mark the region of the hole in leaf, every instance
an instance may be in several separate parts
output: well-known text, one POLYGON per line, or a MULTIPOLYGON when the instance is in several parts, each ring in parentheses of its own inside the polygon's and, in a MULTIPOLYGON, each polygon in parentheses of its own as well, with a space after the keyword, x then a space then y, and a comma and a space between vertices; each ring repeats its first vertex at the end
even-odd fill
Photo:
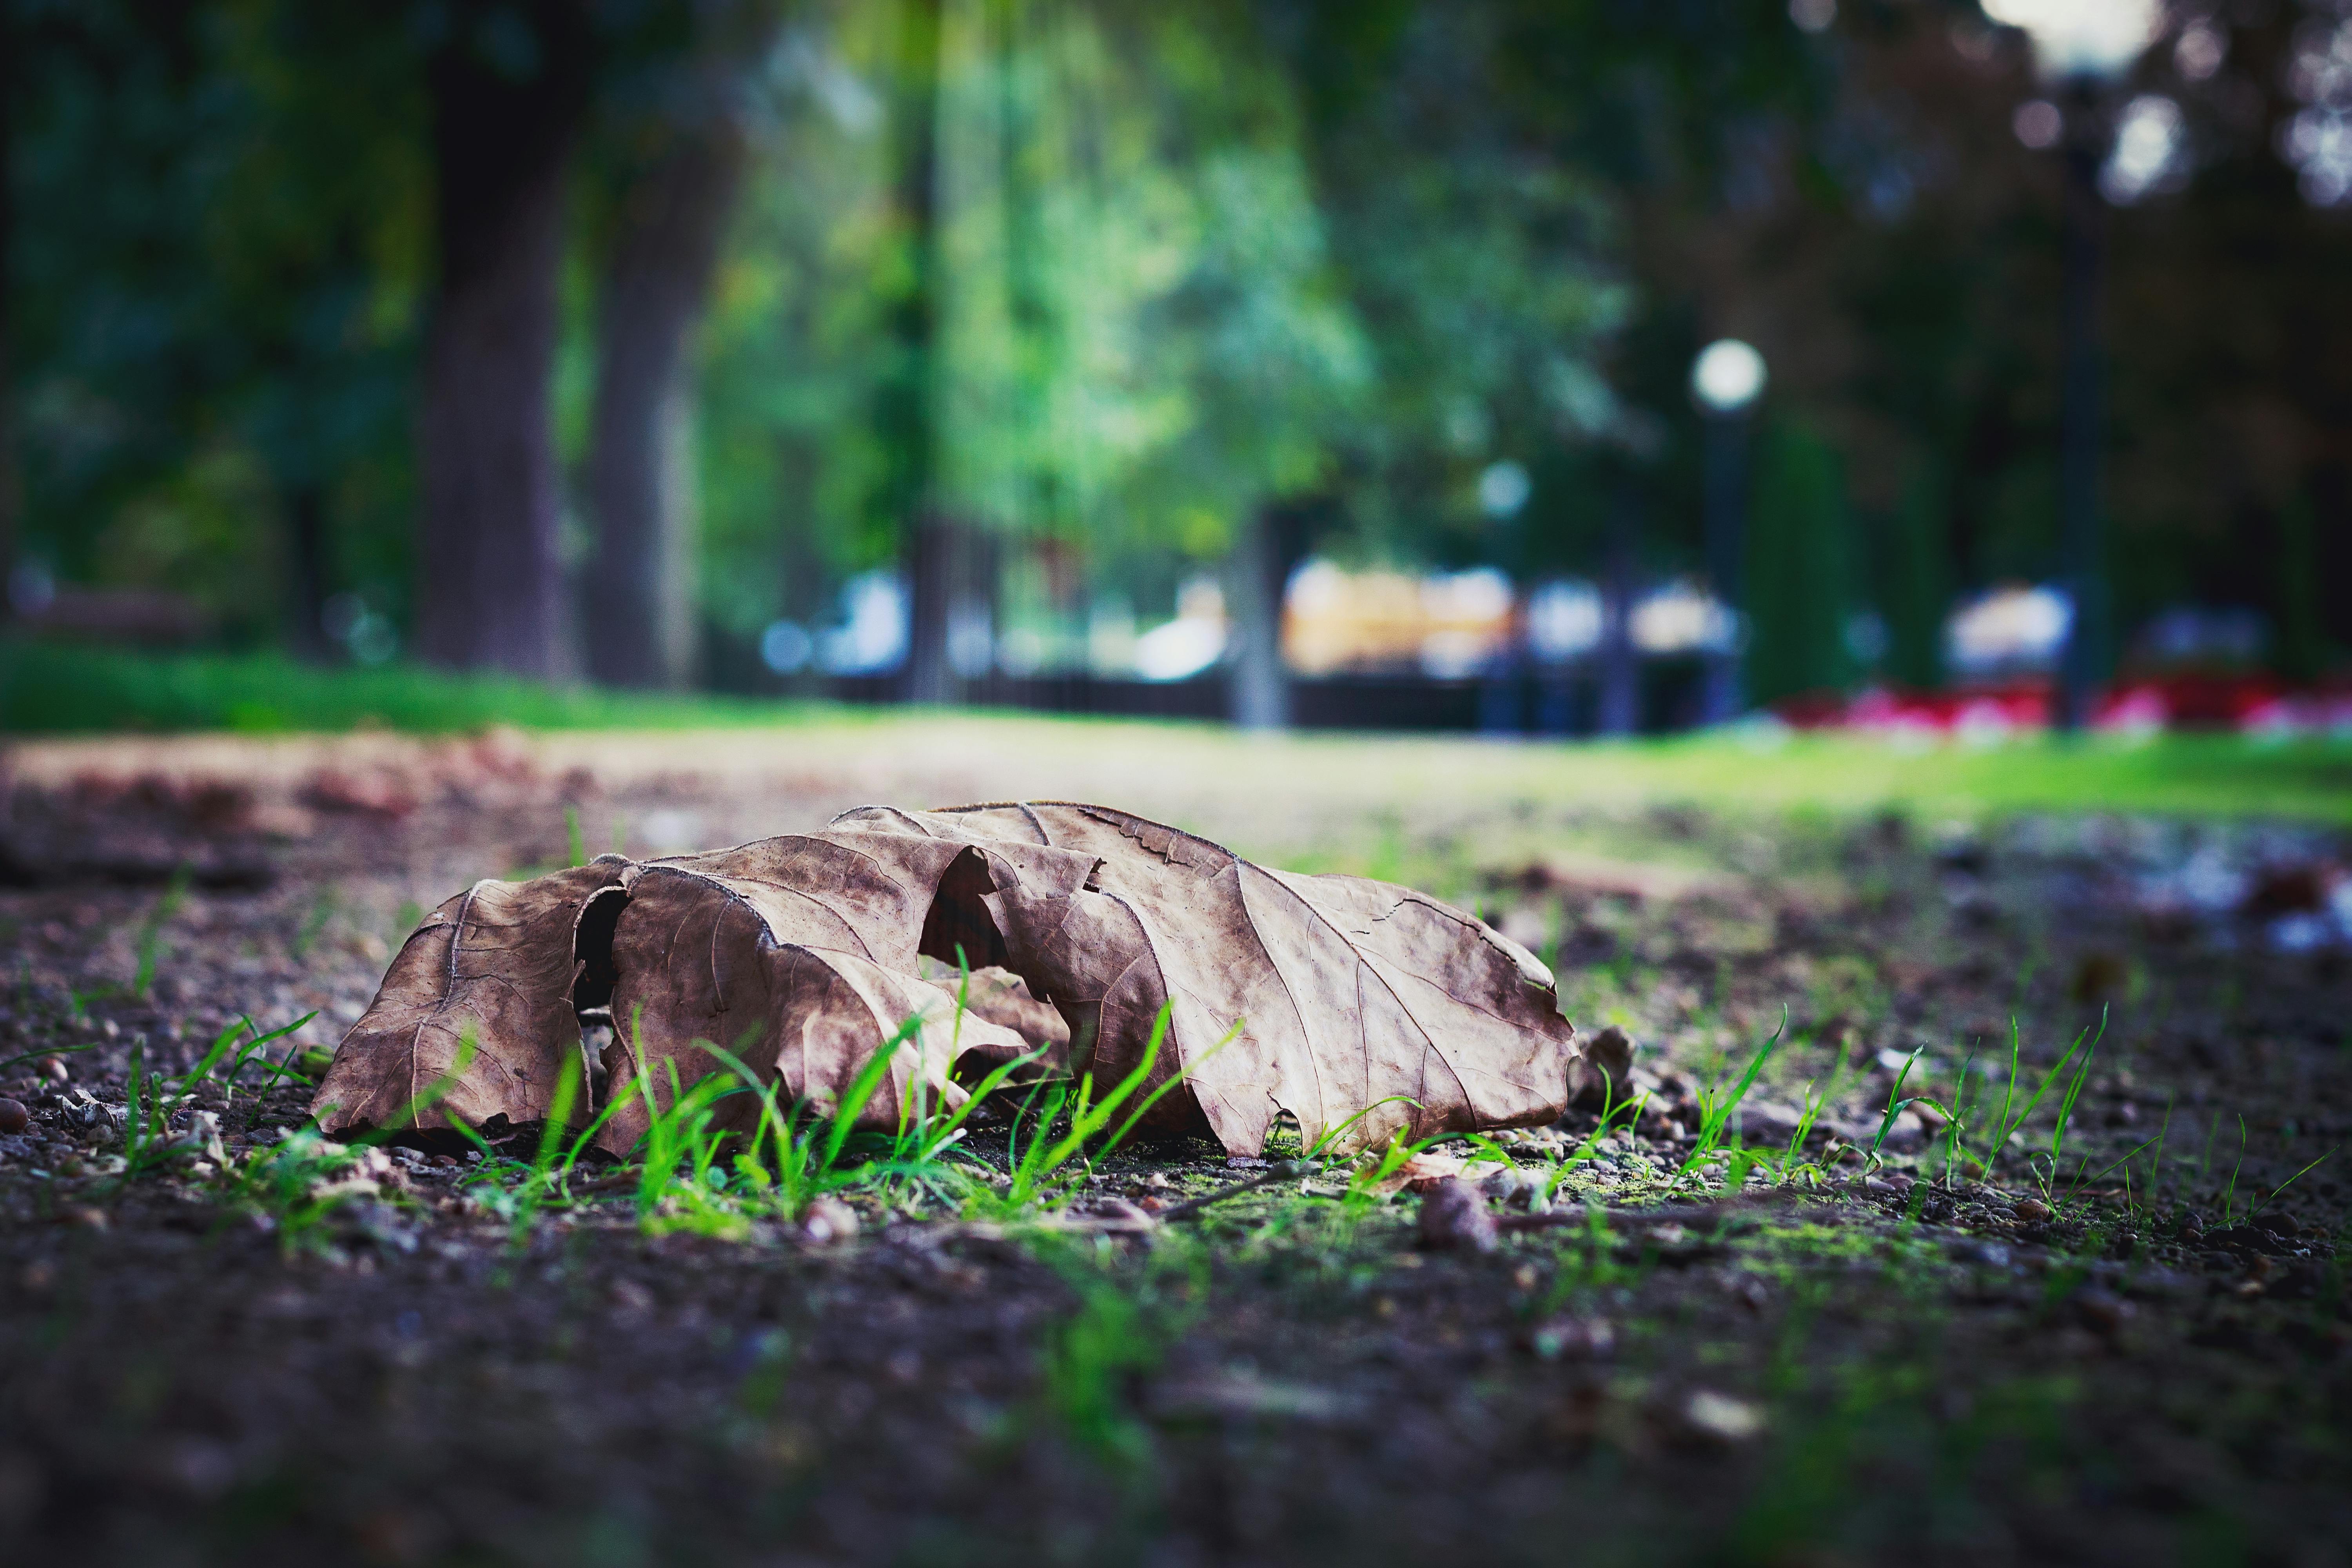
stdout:
POLYGON ((982 853, 969 848, 950 864, 927 912, 918 952, 950 965, 957 963, 960 947, 964 965, 972 969, 992 966, 1011 968, 1009 950, 982 900, 998 890, 982 853))
POLYGON ((598 892, 583 905, 575 927, 574 957, 585 965, 574 984, 572 998, 575 1012, 583 1021, 594 1017, 607 1017, 617 978, 613 952, 617 921, 630 897, 625 889, 611 888, 598 892))

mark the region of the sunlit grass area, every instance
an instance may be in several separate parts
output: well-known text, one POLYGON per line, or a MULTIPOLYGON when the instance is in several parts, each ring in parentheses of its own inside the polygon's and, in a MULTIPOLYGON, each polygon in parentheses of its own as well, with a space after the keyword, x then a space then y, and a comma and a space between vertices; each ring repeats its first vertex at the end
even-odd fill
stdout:
POLYGON ((1732 814, 1897 811, 1922 817, 1970 817, 2046 811, 2271 817, 2352 824, 2352 742, 2264 742, 2227 735, 2015 740, 1991 745, 1895 743, 1875 738, 1735 731, 1609 743, 1449 736, 1319 732, 1255 736, 1212 725, 982 711, 856 708, 820 702, 620 693, 394 667, 374 670, 319 668, 265 655, 148 657, 22 645, 0 648, 0 729, 19 736, 189 732, 327 733, 373 729, 425 734, 460 732, 499 723, 564 736, 562 751, 601 745, 586 732, 666 731, 664 745, 742 759, 777 749, 798 760, 843 762, 950 753, 986 760, 992 784, 1027 795, 1108 788, 1129 772, 1145 795, 1160 796, 1181 783, 1220 788, 1263 778, 1290 800, 1318 798, 1359 811, 1412 811, 1416 802, 1509 806, 1688 805, 1732 814))
POLYGON ((1777 744, 1702 736, 1628 745, 1563 748, 1529 763, 1551 778, 1599 796, 1669 798, 1720 806, 1842 811, 1884 808, 1966 816, 2045 810, 2275 816, 2352 822, 2352 746, 2340 742, 2262 743, 2227 735, 2186 735, 2140 741, 2035 738, 1987 746, 1946 744, 1922 750, 1857 736, 1800 737, 1777 744))
POLYGON ((782 702, 698 696, 637 695, 394 665, 375 668, 311 667, 276 653, 154 656, 53 645, 0 643, 0 730, 12 733, 177 732, 214 731, 262 733, 379 728, 425 733, 461 731, 496 723, 553 729, 682 726, 790 721, 798 710, 782 702))

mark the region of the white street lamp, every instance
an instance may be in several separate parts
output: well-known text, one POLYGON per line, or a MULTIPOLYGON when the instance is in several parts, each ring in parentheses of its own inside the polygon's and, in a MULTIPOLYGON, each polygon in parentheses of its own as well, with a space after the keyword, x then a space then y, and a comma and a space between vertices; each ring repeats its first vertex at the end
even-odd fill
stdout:
POLYGON ((2022 110, 2017 126, 2027 144, 2057 145, 2064 159, 2065 190, 2062 316, 2063 342, 2060 449, 2060 515, 2063 577, 2074 608, 2061 669, 2057 721, 2062 729, 2079 729, 2087 719, 2104 633, 2105 605, 2099 511, 2104 391, 2098 320, 2104 262, 2105 205, 2097 183, 2105 149, 2097 102, 2102 88, 2125 75, 2163 26, 2162 0, 1979 0, 1988 18, 2026 31, 2042 77, 2062 89, 2065 113, 2039 115, 2031 127, 2022 110))
MULTIPOLYGON (((1695 359, 1691 374, 1692 395, 1706 415, 1704 531, 1708 579, 1715 599, 1734 613, 1742 605, 1745 493, 1747 489, 1746 415, 1767 385, 1765 359, 1750 343, 1724 338, 1707 345, 1695 359)), ((1736 638, 1707 653, 1701 700, 1703 722, 1718 725, 1737 718, 1743 707, 1736 638)))
POLYGON ((2063 81, 2084 77, 2111 80, 2125 72, 2156 37, 2163 19, 2159 0, 1980 0, 1988 19, 2026 31, 2033 49, 2038 68, 2046 80, 2063 81))
POLYGON ((1695 360, 1692 372, 1692 392, 1699 403, 1712 415, 1731 415, 1742 411, 1760 395, 1768 379, 1763 356, 1748 343, 1734 339, 1723 339, 1707 345, 1695 360))

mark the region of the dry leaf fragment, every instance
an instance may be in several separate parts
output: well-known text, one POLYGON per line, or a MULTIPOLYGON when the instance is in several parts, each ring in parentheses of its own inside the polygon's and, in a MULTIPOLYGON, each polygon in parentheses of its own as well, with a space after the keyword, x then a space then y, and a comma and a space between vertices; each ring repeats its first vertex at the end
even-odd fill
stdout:
MULTIPOLYGON (((1440 1149, 1424 1149, 1411 1154, 1388 1174, 1365 1184, 1366 1190, 1377 1195, 1390 1195, 1400 1192, 1424 1193, 1440 1183, 1458 1177, 1478 1185, 1506 1168, 1503 1163, 1490 1159, 1477 1159, 1440 1149)), ((1377 1156, 1369 1152, 1361 1158, 1370 1162, 1377 1156)))
MULTIPOLYGON (((1382 1196, 1409 1189, 1423 1193, 1439 1183, 1462 1175, 1466 1162, 1462 1156, 1437 1148, 1413 1152, 1385 1176, 1366 1184, 1369 1190, 1382 1196)), ((1368 1152, 1363 1158, 1369 1160, 1375 1157, 1368 1152)))
MULTIPOLYGON (((926 979, 973 1016, 1013 1032, 1027 1048, 1024 1054, 1036 1053, 1040 1058, 1034 1071, 1022 1075, 1019 1082, 1067 1075, 1070 1028, 1056 1007, 1034 996, 1022 977, 1001 966, 986 965, 963 973, 927 974, 926 979)), ((989 1067, 998 1064, 984 1047, 958 1056, 971 1055, 989 1067)))
POLYGON ((515 1124, 546 1119, 559 1073, 580 1075, 575 1105, 586 1106, 586 1079, 572 994, 581 965, 575 955, 577 930, 589 901, 617 884, 628 863, 610 855, 589 864, 520 883, 484 879, 427 915, 395 957, 373 1002, 341 1045, 311 1107, 325 1131, 397 1126, 414 1113, 420 1127, 446 1126, 452 1118, 478 1127, 501 1117, 515 1124))
MULTIPOLYGON (((956 1056, 967 1051, 1006 1061, 1028 1049, 1019 1034, 974 1016, 955 1016, 953 998, 917 976, 917 942, 948 869, 973 851, 934 841, 856 833, 819 837, 792 837, 635 868, 627 877, 612 941, 614 1041, 605 1057, 609 1086, 643 1079, 648 1091, 615 1112, 597 1139, 601 1146, 624 1153, 646 1132, 653 1106, 709 1072, 730 1070, 702 1046, 716 1043, 782 1090, 786 1100, 830 1112, 879 1048, 910 1019, 923 1019, 860 1114, 860 1124, 887 1128, 916 1100, 960 1106, 967 1092, 951 1079, 956 1056)), ((718 1124, 749 1129, 759 1107, 748 1095, 722 1103, 718 1124)))

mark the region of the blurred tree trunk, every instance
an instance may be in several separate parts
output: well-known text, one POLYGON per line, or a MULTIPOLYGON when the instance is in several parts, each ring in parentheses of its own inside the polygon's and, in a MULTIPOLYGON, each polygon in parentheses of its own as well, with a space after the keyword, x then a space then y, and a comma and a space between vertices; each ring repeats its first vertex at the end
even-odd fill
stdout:
POLYGON ((1233 552, 1227 575, 1228 617, 1234 641, 1229 695, 1231 722, 1245 730, 1286 729, 1292 721, 1290 683, 1280 647, 1282 609, 1287 579, 1306 555, 1307 513, 1301 507, 1269 502, 1248 519, 1233 552))
POLYGON ((932 704, 952 701, 957 694, 949 656, 949 632, 957 581, 958 531, 947 520, 926 513, 913 521, 905 552, 905 573, 908 590, 908 626, 904 697, 908 702, 932 704))
POLYGON ((903 255, 884 314, 888 355, 877 382, 876 425, 886 465, 877 497, 880 511, 898 532, 908 599, 908 638, 901 694, 909 702, 953 701, 957 687, 949 658, 948 619, 959 595, 959 552, 953 523, 940 513, 936 481, 936 361, 938 353, 938 110, 941 0, 904 0, 899 8, 894 136, 893 222, 903 255))
POLYGON ((1836 451, 1810 428, 1781 420, 1767 435, 1758 478, 1748 597, 1751 634, 1746 666, 1748 698, 1759 707, 1796 696, 1840 690, 1850 683, 1853 671, 1844 629, 1853 597, 1848 568, 1853 556, 1843 473, 1836 451))
POLYGON ((992 586, 998 582, 1002 551, 996 534, 935 511, 919 521, 907 559, 908 631, 907 700, 924 704, 986 700, 993 666, 994 631, 999 616, 992 586))
MULTIPOLYGON (((1747 608, 1747 506, 1749 414, 1744 410, 1709 414, 1704 417, 1705 556, 1708 587, 1727 613, 1736 616, 1747 608)), ((1740 649, 1736 639, 1728 645, 1704 652, 1700 723, 1710 726, 1729 723, 1744 711, 1746 689, 1740 649)))
POLYGON ((564 246, 567 173, 590 91, 593 58, 588 7, 567 0, 530 0, 530 4, 460 5, 427 65, 436 185, 437 286, 425 345, 418 447, 424 507, 419 535, 415 648, 425 660, 452 667, 498 668, 545 678, 561 672, 564 593, 561 558, 559 477, 550 418, 549 379, 558 331, 558 283, 564 246))
POLYGON ((289 592, 287 613, 291 623, 289 644, 297 658, 314 662, 325 661, 333 650, 325 627, 327 566, 327 498, 324 487, 312 481, 293 485, 285 496, 289 556, 289 592))
POLYGON ((2313 681, 2324 672, 2326 658, 2321 591, 2323 584, 2315 512, 2307 490, 2292 496, 2277 513, 2277 595, 2281 606, 2274 664, 2280 674, 2296 683, 2313 681))
POLYGON ((13 241, 14 196, 12 130, 16 106, 16 77, 23 51, 16 47, 16 6, 0 13, 0 627, 12 620, 22 489, 17 457, 13 345, 15 323, 7 259, 15 254, 13 241))
POLYGON ((2086 79, 2077 82, 2066 98, 2062 153, 2065 174, 2063 234, 2062 335, 2059 486, 2062 574, 2074 607, 2061 657, 2053 728, 2080 730, 2091 721, 2095 684, 2106 676, 2107 585, 2103 506, 2105 397, 2102 324, 2107 203, 2098 188, 2098 172, 2106 155, 2107 127, 2086 79))
MULTIPOLYGON (((725 226, 740 187, 747 152, 743 127, 722 102, 709 102, 699 122, 674 129, 661 153, 642 166, 627 189, 602 281, 598 364, 587 479, 595 538, 594 563, 585 584, 587 666, 592 678, 613 685, 677 688, 688 683, 694 654, 693 379, 688 345, 704 309, 725 226)), ((714 79, 706 90, 722 101, 728 84, 714 79)))

